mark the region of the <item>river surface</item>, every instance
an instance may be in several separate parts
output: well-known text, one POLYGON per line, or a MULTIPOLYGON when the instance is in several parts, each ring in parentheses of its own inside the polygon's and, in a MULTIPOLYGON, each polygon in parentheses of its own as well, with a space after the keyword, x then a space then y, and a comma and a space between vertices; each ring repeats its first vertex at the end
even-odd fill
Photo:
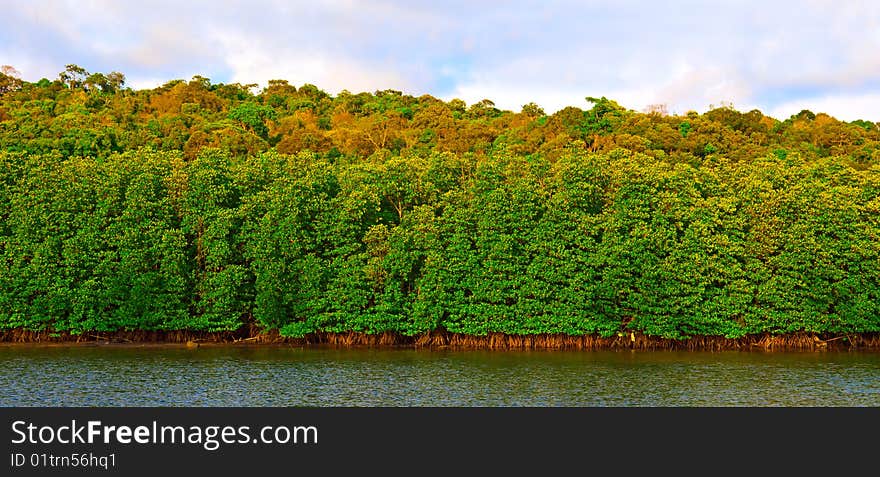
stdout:
POLYGON ((354 407, 479 406, 585 407, 724 406, 880 406, 880 352, 805 352, 537 351, 453 351, 295 348, 279 346, 178 348, 174 347, 78 347, 0 346, 0 406, 285 406, 354 407))

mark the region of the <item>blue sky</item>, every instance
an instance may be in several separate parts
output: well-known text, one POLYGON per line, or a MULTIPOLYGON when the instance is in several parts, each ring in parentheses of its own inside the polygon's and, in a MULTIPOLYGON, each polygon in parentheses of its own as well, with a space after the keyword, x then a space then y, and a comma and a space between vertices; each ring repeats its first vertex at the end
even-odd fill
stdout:
POLYGON ((486 97, 505 109, 515 110, 534 100, 549 113, 567 106, 588 107, 585 96, 605 96, 638 111, 651 104, 666 104, 670 112, 705 111, 712 105, 730 103, 741 112, 756 108, 781 120, 803 109, 827 113, 844 120, 867 119, 880 122, 880 2, 855 0, 598 1, 373 1, 330 0, 325 2, 266 0, 236 1, 189 1, 33 0, 5 2, 0 20, 0 64, 11 64, 28 80, 55 78, 68 62, 95 72, 122 71, 133 88, 153 87, 173 79, 204 75, 213 81, 266 84, 269 79, 286 79, 296 86, 309 82, 331 93, 398 89, 412 95, 430 94, 444 99, 461 98, 470 104, 486 97))

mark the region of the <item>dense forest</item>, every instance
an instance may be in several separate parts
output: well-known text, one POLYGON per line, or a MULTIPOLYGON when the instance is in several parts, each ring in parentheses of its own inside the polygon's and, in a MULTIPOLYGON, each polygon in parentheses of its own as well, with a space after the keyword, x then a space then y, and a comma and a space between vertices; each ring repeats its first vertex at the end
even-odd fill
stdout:
POLYGON ((316 86, 273 79, 265 86, 214 83, 206 77, 170 81, 154 89, 132 90, 121 73, 93 73, 71 64, 55 80, 25 81, 9 66, 0 77, 0 329, 73 334, 134 330, 230 331, 247 327, 297 338, 316 332, 396 333, 407 337, 437 330, 474 336, 543 334, 612 336, 631 333, 673 339, 800 333, 843 334, 880 332, 880 126, 867 120, 847 122, 806 110, 782 120, 724 105, 703 113, 667 114, 661 106, 639 113, 602 96, 548 115, 532 102, 517 112, 498 109, 489 99, 470 104, 393 91, 329 94, 316 86))

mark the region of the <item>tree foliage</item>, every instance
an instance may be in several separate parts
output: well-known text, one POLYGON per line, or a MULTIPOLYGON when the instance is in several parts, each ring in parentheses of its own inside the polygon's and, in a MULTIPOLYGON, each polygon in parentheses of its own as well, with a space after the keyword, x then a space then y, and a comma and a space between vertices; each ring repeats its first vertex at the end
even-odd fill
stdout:
POLYGON ((569 107, 548 116, 536 103, 527 103, 520 112, 502 111, 487 99, 471 105, 391 90, 333 96, 316 87, 275 80, 257 94, 252 85, 216 84, 201 76, 148 90, 128 90, 122 73, 92 73, 70 64, 56 81, 25 82, 11 66, 0 73, 0 268, 0 327, 76 332, 124 330, 233 330, 249 325, 295 337, 318 331, 417 334, 438 329, 475 335, 552 333, 613 335, 628 332, 679 339, 700 335, 735 337, 759 333, 855 333, 880 331, 880 131, 869 121, 844 122, 806 110, 783 121, 726 106, 684 116, 630 111, 608 98, 588 98, 590 110, 569 107))

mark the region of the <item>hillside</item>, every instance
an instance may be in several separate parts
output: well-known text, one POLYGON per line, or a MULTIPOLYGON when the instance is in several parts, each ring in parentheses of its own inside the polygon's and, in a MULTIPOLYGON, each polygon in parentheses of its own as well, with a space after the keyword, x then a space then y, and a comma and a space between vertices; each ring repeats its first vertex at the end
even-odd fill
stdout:
POLYGON ((147 90, 128 89, 121 73, 92 74, 72 64, 53 81, 25 82, 6 71, 0 77, 0 245, 0 329, 72 334, 140 330, 222 332, 250 327, 295 338, 317 332, 416 335, 439 331, 467 335, 645 336, 672 339, 813 333, 827 337, 880 332, 880 126, 868 121, 843 122, 810 110, 782 120, 728 106, 681 115, 632 111, 607 98, 594 98, 549 115, 532 102, 517 112, 500 110, 488 99, 472 104, 392 91, 328 94, 317 87, 276 80, 258 92, 254 85, 216 84, 200 76, 147 90))

